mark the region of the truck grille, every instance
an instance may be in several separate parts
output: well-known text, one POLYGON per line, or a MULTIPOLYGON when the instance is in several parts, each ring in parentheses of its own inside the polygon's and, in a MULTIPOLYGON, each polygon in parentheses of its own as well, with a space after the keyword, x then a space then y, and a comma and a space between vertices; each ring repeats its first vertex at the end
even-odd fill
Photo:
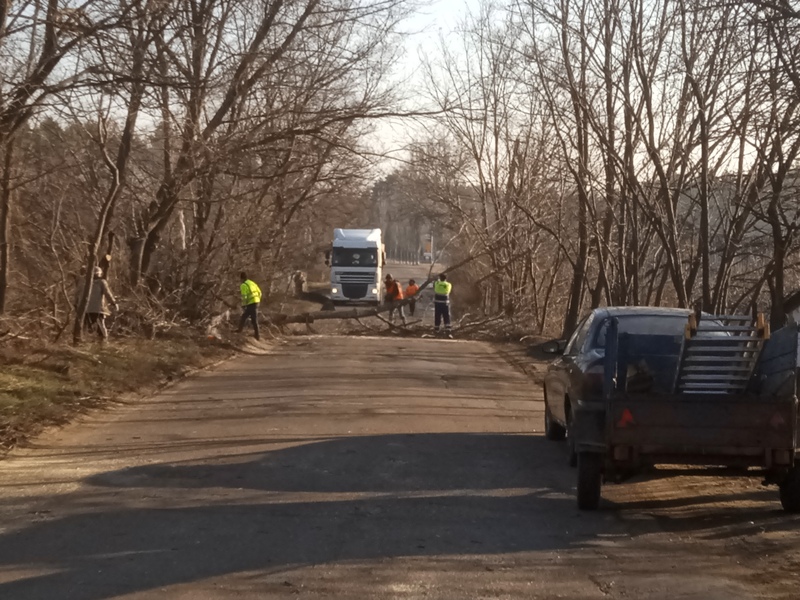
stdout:
POLYGON ((374 272, 341 272, 339 275, 339 279, 342 284, 354 283, 363 284, 370 284, 375 282, 375 278, 376 276, 374 272))
POLYGON ((342 286, 342 292, 344 296, 350 299, 360 299, 366 297, 368 289, 368 284, 361 284, 343 283, 342 286))

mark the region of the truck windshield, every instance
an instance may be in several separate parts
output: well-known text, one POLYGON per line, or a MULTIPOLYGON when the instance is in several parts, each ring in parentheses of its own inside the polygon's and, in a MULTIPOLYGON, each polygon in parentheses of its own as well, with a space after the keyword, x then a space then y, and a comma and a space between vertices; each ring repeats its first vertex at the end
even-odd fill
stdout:
POLYGON ((377 256, 378 257, 377 249, 373 248, 339 248, 333 247, 331 266, 364 267, 374 267, 378 266, 377 256))

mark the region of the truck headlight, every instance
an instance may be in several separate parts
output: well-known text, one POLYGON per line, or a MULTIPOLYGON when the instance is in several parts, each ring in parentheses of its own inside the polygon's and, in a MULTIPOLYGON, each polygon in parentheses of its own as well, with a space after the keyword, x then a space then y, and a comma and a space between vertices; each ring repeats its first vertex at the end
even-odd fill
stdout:
POLYGON ((378 292, 377 288, 372 288, 371 292, 373 295, 377 295, 378 293, 378 292))
POLYGON ((331 292, 332 294, 336 294, 338 293, 338 289, 334 287, 335 288, 331 288, 331 292))

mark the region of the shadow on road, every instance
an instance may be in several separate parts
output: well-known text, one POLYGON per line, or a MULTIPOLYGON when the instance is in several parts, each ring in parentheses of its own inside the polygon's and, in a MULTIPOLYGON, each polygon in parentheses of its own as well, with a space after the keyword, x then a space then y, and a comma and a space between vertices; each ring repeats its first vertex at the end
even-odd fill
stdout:
POLYGON ((603 529, 619 529, 616 519, 579 519, 569 487, 563 479, 567 469, 542 468, 545 463, 562 462, 562 452, 539 437, 483 434, 430 434, 340 438, 270 452, 223 457, 196 463, 161 464, 106 473, 92 478, 82 492, 69 496, 74 513, 0 536, 0 572, 17 565, 53 571, 0 585, 0 597, 16 599, 58 597, 92 600, 251 570, 273 572, 297 566, 398 557, 495 554, 579 546, 603 529), (182 508, 180 496, 189 492, 203 500, 182 508), (254 501, 252 492, 290 492, 274 500, 260 493, 254 501), (317 492, 319 497, 292 499, 302 492, 317 492))
MULTIPOLYGON (((164 463, 104 473, 90 479, 81 491, 70 496, 66 516, 43 522, 0 536, 0 573, 18 565, 46 571, 0 586, 0 597, 16 599, 64 597, 76 600, 95 600, 238 573, 274 573, 303 566, 407 557, 453 557, 541 551, 580 551, 590 548, 602 534, 625 540, 631 534, 658 531, 658 523, 625 524, 614 510, 588 514, 577 513, 573 492, 574 471, 564 467, 565 449, 536 436, 485 434, 422 434, 334 438, 272 451, 205 458, 202 462, 164 463)), ((763 509, 745 509, 736 518, 757 522, 763 509)))
POLYGON ((453 434, 420 434, 343 437, 308 443, 274 451, 206 458, 198 462, 165 463, 104 473, 90 479, 90 484, 115 487, 194 487, 246 489, 279 492, 347 493, 352 492, 396 493, 541 487, 543 482, 537 468, 561 463, 560 451, 535 436, 457 433, 453 434))

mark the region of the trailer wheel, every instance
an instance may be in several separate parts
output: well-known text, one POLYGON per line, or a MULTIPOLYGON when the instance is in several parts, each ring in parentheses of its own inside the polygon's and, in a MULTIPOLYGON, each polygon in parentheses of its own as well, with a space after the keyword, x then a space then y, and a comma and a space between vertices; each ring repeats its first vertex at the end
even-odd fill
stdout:
POLYGON ((779 486, 780 501, 783 508, 786 512, 795 513, 800 512, 800 471, 796 466, 789 470, 786 478, 779 486))
POLYGON ((566 435, 566 429, 557 422, 553 420, 550 410, 545 399, 544 422, 546 439, 554 441, 560 441, 565 439, 566 435))
POLYGON ((582 452, 578 454, 578 473, 577 494, 578 508, 582 510, 595 510, 598 508, 601 492, 604 458, 602 454, 586 452, 582 452))

